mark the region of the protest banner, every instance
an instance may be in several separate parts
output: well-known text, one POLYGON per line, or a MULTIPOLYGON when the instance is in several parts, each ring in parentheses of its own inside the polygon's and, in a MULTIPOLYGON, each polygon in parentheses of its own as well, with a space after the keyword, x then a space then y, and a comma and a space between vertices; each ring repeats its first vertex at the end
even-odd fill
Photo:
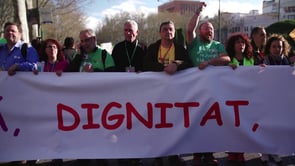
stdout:
POLYGON ((295 112, 295 89, 291 86, 295 85, 295 72, 294 67, 286 66, 272 66, 262 67, 257 66, 253 67, 240 67, 233 71, 230 67, 209 67, 202 71, 194 67, 169 76, 163 72, 124 73, 64 73, 60 78, 53 73, 41 73, 35 76, 30 72, 19 72, 14 76, 8 76, 6 72, 0 72, 0 161, 5 161, 62 158, 140 158, 199 152, 221 152, 226 151, 255 152, 281 154, 293 154, 295 147, 295 126, 294 122, 295 112))

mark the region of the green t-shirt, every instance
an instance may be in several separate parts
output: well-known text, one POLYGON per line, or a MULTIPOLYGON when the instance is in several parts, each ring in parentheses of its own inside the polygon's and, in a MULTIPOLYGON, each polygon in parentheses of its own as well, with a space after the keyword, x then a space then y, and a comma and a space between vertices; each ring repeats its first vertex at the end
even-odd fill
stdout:
POLYGON ((81 72, 85 65, 90 63, 91 64, 94 71, 103 71, 108 68, 110 67, 114 67, 115 66, 114 61, 111 55, 107 52, 106 53, 106 57, 104 62, 103 64, 102 55, 102 50, 101 48, 97 48, 96 51, 89 53, 86 55, 85 55, 86 57, 81 64, 80 68, 80 72, 81 72), (105 63, 105 67, 104 65, 105 63))
POLYGON ((224 47, 220 42, 212 40, 210 43, 204 43, 200 41, 200 40, 196 38, 188 47, 188 49, 189 55, 194 65, 194 66, 198 66, 201 63, 205 61, 207 61, 213 58, 217 57, 221 54, 226 52, 224 47))

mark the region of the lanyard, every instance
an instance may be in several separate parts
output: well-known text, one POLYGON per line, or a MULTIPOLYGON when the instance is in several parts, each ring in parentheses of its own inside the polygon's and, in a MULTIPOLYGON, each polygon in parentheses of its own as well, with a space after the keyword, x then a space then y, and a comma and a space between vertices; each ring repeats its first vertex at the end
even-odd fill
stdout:
POLYGON ((136 40, 136 43, 132 53, 131 58, 130 57, 128 51, 127 46, 126 42, 127 44, 127 41, 125 41, 125 49, 126 55, 128 59, 129 65, 131 68, 131 62, 135 54, 136 49, 138 44, 138 40, 136 40))
POLYGON ((162 56, 161 45, 160 47, 160 51, 159 49, 160 53, 160 57, 159 58, 162 63, 164 63, 165 59, 169 52, 173 44, 171 44, 171 45, 164 55, 163 54, 163 58, 162 56))

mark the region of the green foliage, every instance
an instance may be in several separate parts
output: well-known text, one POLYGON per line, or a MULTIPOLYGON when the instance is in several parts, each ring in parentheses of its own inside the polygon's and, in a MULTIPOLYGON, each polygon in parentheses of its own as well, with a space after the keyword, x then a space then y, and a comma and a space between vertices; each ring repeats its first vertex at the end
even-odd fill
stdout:
POLYGON ((275 33, 283 35, 288 42, 294 47, 295 47, 295 42, 289 35, 290 32, 294 29, 295 29, 295 20, 287 20, 278 22, 272 24, 267 27, 266 28, 267 33, 269 34, 273 34, 275 33))
POLYGON ((266 28, 267 33, 270 34, 276 33, 283 34, 289 34, 295 27, 295 20, 284 20, 286 21, 282 21, 274 23, 270 25, 266 28))

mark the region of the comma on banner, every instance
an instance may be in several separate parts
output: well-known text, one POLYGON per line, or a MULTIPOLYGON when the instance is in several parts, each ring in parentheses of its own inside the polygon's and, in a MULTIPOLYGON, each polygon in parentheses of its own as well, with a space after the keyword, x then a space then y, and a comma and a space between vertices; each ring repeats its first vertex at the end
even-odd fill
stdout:
MULTIPOLYGON (((8 128, 2 115, 0 111, 0 126, 4 132, 7 132, 8 130, 8 128)), ((13 134, 16 138, 19 134, 20 130, 21 129, 17 128, 14 130, 14 134, 13 134)), ((1 95, 0 97, 0 101, 2 101, 3 97, 1 95)))
MULTIPOLYGON (((124 113, 111 113, 111 111, 123 109, 122 108, 124 105, 120 103, 116 102, 110 102, 102 109, 102 113, 100 119, 100 123, 94 122, 94 111, 100 107, 99 104, 91 103, 85 103, 81 104, 81 108, 86 110, 87 123, 82 125, 82 129, 97 129, 102 127, 106 129, 111 130, 117 129, 122 126, 125 120, 127 129, 132 129, 133 121, 136 118, 140 122, 147 128, 171 128, 175 125, 167 120, 167 112, 172 110, 174 108, 179 108, 182 112, 183 126, 186 128, 190 127, 190 118, 189 114, 192 109, 199 107, 200 103, 196 102, 191 102, 163 103, 156 103, 154 104, 150 102, 146 104, 146 111, 147 117, 143 117, 140 113, 134 106, 132 103, 128 102, 125 105, 124 113), (157 109, 160 113, 160 122, 155 122, 153 118, 154 110, 157 109)), ((79 126, 81 121, 79 112, 73 108, 60 102, 57 106, 58 126, 59 129, 65 131, 70 131, 74 130, 79 126), (65 124, 64 119, 65 114, 71 116, 74 120, 69 124, 65 124)), ((220 102, 214 102, 202 118, 199 126, 205 126, 209 120, 215 120, 219 126, 223 125, 220 106, 220 102)), ((240 126, 240 107, 249 105, 249 101, 241 100, 236 100, 232 101, 226 101, 225 104, 226 105, 233 108, 235 124, 236 128, 240 126)), ((253 133, 258 129, 259 125, 255 123, 252 128, 253 133)))

